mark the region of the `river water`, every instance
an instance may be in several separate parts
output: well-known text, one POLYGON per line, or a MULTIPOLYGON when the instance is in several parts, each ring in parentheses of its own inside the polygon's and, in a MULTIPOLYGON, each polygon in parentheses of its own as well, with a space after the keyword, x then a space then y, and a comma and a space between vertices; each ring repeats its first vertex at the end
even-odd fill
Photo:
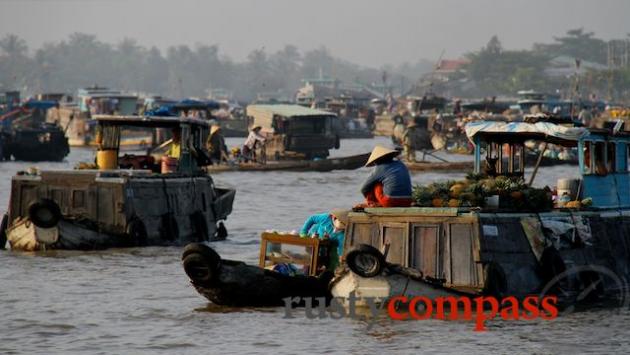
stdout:
MULTIPOLYGON (((296 311, 294 318, 284 319, 284 309, 229 309, 213 306, 193 289, 181 267, 179 247, 150 247, 87 252, 65 251, 38 253, 0 251, 0 354, 24 353, 61 354, 180 353, 236 354, 255 353, 385 353, 397 351, 403 353, 534 353, 539 354, 572 353, 628 353, 630 346, 630 311, 619 309, 594 310, 566 314, 552 321, 490 321, 486 332, 473 332, 474 322, 430 320, 395 322, 382 319, 372 324, 356 319, 307 319, 302 311, 296 311)), ((228 240, 211 244, 223 257, 257 264, 260 232, 269 229, 289 231, 297 229, 308 215, 341 207, 350 207, 361 200, 358 188, 370 170, 364 168, 353 171, 318 172, 232 172, 214 175, 219 184, 228 184, 237 188, 234 211, 227 221, 228 240)), ((72 168, 78 161, 91 161, 94 155, 89 149, 73 149, 66 161, 59 163, 0 162, 0 213, 8 206, 11 176, 31 166, 47 169, 72 168)), ((341 149, 333 152, 333 157, 368 152, 376 143, 389 144, 383 137, 372 140, 343 140, 341 149)), ((538 184, 551 184, 559 177, 576 175, 576 167, 542 168, 537 179, 538 184)), ((463 178, 463 174, 427 173, 412 174, 413 183, 426 183, 441 179, 463 178)), ((237 145, 241 139, 228 139, 228 145, 237 145)))

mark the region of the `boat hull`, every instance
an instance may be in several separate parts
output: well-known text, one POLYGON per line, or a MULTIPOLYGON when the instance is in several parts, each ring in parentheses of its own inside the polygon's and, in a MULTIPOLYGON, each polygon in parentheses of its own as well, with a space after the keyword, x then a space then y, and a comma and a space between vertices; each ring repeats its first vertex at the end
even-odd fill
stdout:
POLYGON ((317 160, 285 161, 269 162, 265 164, 251 163, 241 163, 234 165, 212 165, 205 168, 210 173, 214 173, 230 171, 315 171, 324 172, 336 170, 353 170, 364 166, 369 156, 370 153, 340 158, 332 158, 317 160))
POLYGON ((13 250, 66 249, 101 249, 113 247, 124 247, 158 245, 180 245, 196 241, 222 240, 228 236, 223 222, 231 212, 235 196, 235 189, 215 187, 211 178, 207 176, 152 175, 145 171, 102 171, 81 170, 77 171, 42 172, 38 175, 19 175, 13 178, 11 202, 7 219, 7 238, 13 250), (36 234, 41 230, 23 230, 24 225, 31 222, 42 228, 58 228, 58 240, 52 243, 39 241, 36 234))
POLYGON ((182 258, 183 267, 190 279, 192 284, 199 293, 213 303, 219 305, 239 307, 271 307, 284 305, 286 297, 323 297, 330 300, 330 294, 327 287, 329 279, 325 277, 297 276, 290 276, 246 264, 242 262, 229 260, 222 260, 212 248, 204 244, 196 243, 186 246, 182 258))

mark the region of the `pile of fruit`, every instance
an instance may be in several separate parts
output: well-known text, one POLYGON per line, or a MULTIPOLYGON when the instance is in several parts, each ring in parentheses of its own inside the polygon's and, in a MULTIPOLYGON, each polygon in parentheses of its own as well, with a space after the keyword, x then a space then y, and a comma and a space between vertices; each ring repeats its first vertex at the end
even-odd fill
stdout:
POLYGON ((499 196, 499 208, 503 210, 520 211, 547 211, 553 208, 552 192, 547 188, 540 189, 531 187, 525 184, 522 178, 510 178, 503 176, 491 178, 473 174, 469 174, 464 181, 449 181, 433 183, 427 186, 415 186, 413 190, 413 197, 416 206, 427 207, 486 207, 486 197, 499 196))

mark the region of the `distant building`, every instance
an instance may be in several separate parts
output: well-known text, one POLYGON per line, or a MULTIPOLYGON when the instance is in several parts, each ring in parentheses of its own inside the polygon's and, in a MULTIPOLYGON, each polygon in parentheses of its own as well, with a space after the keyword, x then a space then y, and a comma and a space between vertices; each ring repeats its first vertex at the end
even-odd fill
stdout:
POLYGON ((441 59, 438 63, 434 72, 429 74, 436 81, 448 82, 453 74, 460 72, 465 72, 465 66, 471 62, 467 59, 441 59))
POLYGON ((569 56, 558 56, 551 59, 548 67, 544 70, 545 74, 551 77, 568 77, 573 75, 577 72, 580 76, 590 70, 606 70, 608 66, 598 63, 584 60, 580 60, 569 56), (579 66, 577 65, 579 60, 579 66))
POLYGON ((314 79, 302 79, 304 86, 298 89, 296 96, 296 103, 303 105, 309 106, 315 101, 319 102, 334 99, 345 99, 350 100, 359 104, 366 104, 375 98, 383 98, 382 93, 374 89, 364 85, 356 84, 346 84, 336 79, 324 78, 318 78, 314 79))

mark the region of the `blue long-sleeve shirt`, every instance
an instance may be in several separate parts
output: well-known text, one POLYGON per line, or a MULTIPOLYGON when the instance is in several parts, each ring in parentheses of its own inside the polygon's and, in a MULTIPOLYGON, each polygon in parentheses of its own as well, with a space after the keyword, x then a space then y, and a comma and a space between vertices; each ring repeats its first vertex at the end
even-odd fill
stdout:
POLYGON ((412 193, 411 179, 408 169, 401 161, 395 160, 382 164, 377 164, 374 169, 361 188, 361 192, 364 196, 373 189, 377 183, 382 183, 383 187, 383 192, 386 196, 400 198, 407 198, 411 197, 412 193))
POLYGON ((344 231, 335 231, 333 223, 332 217, 329 213, 313 214, 306 220, 300 231, 300 235, 306 235, 311 236, 316 233, 321 240, 325 234, 329 235, 331 241, 337 244, 337 255, 340 256, 343 254, 343 249, 345 237, 344 231))

